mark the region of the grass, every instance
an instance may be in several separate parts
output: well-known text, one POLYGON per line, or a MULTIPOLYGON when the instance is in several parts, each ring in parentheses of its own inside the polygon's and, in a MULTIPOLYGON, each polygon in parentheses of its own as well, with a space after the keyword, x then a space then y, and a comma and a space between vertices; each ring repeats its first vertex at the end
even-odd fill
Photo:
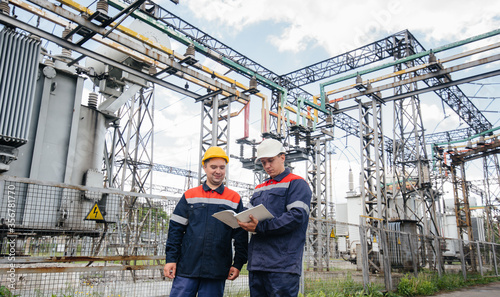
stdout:
POLYGON ((462 274, 445 274, 441 277, 434 273, 428 274, 421 273, 416 277, 407 275, 401 279, 394 296, 424 296, 433 295, 438 292, 447 291, 452 291, 467 287, 478 285, 487 284, 493 282, 500 281, 500 277, 483 277, 480 275, 469 275, 467 280, 463 279, 462 274))
POLYGON ((0 296, 12 297, 16 297, 20 295, 15 295, 11 293, 11 292, 8 288, 4 286, 0 286, 0 296))
POLYGON ((365 290, 362 283, 357 282, 349 275, 347 275, 346 279, 331 280, 313 279, 315 280, 307 279, 305 281, 304 294, 300 294, 301 297, 345 297, 368 296, 374 297, 383 296, 382 290, 384 286, 376 284, 371 285, 365 290))
POLYGON ((400 281, 395 291, 391 292, 385 292, 383 285, 372 284, 366 289, 363 288, 363 283, 355 282, 349 274, 345 280, 306 279, 304 288, 305 294, 300 294, 299 297, 355 297, 359 296, 376 297, 382 296, 393 297, 422 296, 428 296, 444 291, 451 291, 466 287, 490 283, 500 281, 500 277, 483 277, 479 275, 469 275, 467 281, 464 280, 461 273, 457 274, 445 274, 440 278, 437 273, 423 272, 416 277, 407 273, 400 281))

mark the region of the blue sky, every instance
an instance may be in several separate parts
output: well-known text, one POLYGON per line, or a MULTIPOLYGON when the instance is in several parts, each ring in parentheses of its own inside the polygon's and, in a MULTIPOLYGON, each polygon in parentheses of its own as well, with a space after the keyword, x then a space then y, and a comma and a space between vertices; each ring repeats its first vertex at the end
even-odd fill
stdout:
MULTIPOLYGON (((168 10, 246 56, 278 74, 284 74, 312 64, 375 41, 405 29, 413 33, 426 49, 430 49, 500 28, 500 1, 494 1, 418 1, 335 1, 313 0, 306 1, 290 0, 252 0, 181 0, 178 6, 167 0, 157 2, 168 10)), ((193 100, 168 91, 158 90, 156 119, 161 127, 170 127, 155 134, 155 160, 159 163, 197 170, 198 162, 200 119, 200 108, 193 100)), ((339 200, 347 190, 346 171, 350 166, 357 175, 359 171, 359 139, 353 138, 343 139, 343 133, 339 130, 332 162, 335 183, 333 191, 339 200)), ((429 132, 462 128, 466 125, 435 98, 422 98, 424 127, 429 132)), ((253 179, 251 172, 242 169, 238 161, 233 159, 230 163, 230 178, 251 183, 253 179)), ((251 106, 251 138, 260 140, 258 111, 260 107, 259 101, 255 99, 251 106)), ((497 87, 493 85, 469 85, 469 96, 495 96, 497 87)), ((235 139, 242 137, 242 118, 238 117, 232 120, 231 139, 231 153, 237 155, 239 148, 233 143, 235 139)), ((476 100, 477 107, 499 110, 498 103, 491 100, 476 100)), ((306 89, 313 94, 319 94, 319 84, 313 84, 306 89)), ((498 126, 498 114, 489 113, 490 121, 498 126)), ((218 66, 211 62, 201 60, 208 66, 218 70, 218 66)), ((305 173, 305 165, 299 164, 297 170, 305 173)), ((492 38, 482 44, 497 42, 499 38, 492 38)), ((492 83, 500 82, 500 77, 487 80, 492 83)), ((177 179, 169 177, 172 181, 177 179)))

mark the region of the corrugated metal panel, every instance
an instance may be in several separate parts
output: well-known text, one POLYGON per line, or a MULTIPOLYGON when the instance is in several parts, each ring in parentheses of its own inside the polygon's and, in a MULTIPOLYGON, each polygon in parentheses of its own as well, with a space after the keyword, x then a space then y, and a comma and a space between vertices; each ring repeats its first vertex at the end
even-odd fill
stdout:
POLYGON ((20 34, 10 29, 5 29, 0 32, 0 144, 17 147, 27 142, 28 137, 28 133, 35 91, 35 84, 37 76, 40 51, 40 41, 33 39, 28 36, 20 34))

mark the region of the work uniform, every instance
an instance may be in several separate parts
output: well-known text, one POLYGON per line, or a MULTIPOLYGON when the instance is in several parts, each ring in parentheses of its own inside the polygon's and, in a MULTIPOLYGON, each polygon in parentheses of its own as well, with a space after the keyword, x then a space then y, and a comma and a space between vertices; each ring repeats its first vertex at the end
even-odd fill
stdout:
MULTIPOLYGON (((240 270, 247 260, 247 249, 248 235, 246 231, 240 228, 233 229, 212 216, 212 214, 224 210, 232 210, 237 213, 243 211, 243 205, 240 197, 236 192, 221 185, 213 191, 205 182, 204 184, 186 191, 180 200, 171 216, 166 247, 166 263, 177 262, 176 274, 171 295, 187 296, 186 291, 176 291, 176 287, 190 287, 199 285, 199 280, 211 284, 216 283, 218 288, 222 287, 222 291, 231 266, 240 270), (233 260, 231 243, 233 238, 235 255, 233 260), (175 284, 182 281, 183 284, 175 284)), ((218 292, 207 292, 207 296, 219 296, 218 292)), ((186 288, 196 294, 197 288, 186 288)), ((202 292, 198 292, 200 297, 202 292)))
POLYGON ((267 292, 275 292, 271 296, 297 296, 299 280, 302 268, 302 258, 309 216, 309 209, 312 193, 306 181, 301 177, 291 173, 288 168, 283 172, 274 178, 269 179, 257 186, 250 202, 253 207, 262 204, 274 215, 273 219, 259 221, 249 243, 248 252, 249 260, 247 268, 250 272, 250 290, 251 296, 267 296, 267 292), (285 282, 290 279, 290 283, 285 282))

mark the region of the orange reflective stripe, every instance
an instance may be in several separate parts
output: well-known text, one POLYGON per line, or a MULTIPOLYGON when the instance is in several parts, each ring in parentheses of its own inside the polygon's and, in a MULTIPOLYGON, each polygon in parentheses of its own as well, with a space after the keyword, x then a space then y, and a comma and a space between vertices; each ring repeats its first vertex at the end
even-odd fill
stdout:
POLYGON ((218 199, 231 202, 238 204, 240 202, 241 198, 238 193, 226 187, 224 188, 224 192, 221 194, 215 191, 211 191, 209 195, 211 197, 207 197, 207 192, 203 190, 203 186, 202 185, 198 186, 198 187, 187 190, 184 195, 188 203, 190 203, 188 199, 192 199, 197 198, 195 199, 203 198, 218 199))

